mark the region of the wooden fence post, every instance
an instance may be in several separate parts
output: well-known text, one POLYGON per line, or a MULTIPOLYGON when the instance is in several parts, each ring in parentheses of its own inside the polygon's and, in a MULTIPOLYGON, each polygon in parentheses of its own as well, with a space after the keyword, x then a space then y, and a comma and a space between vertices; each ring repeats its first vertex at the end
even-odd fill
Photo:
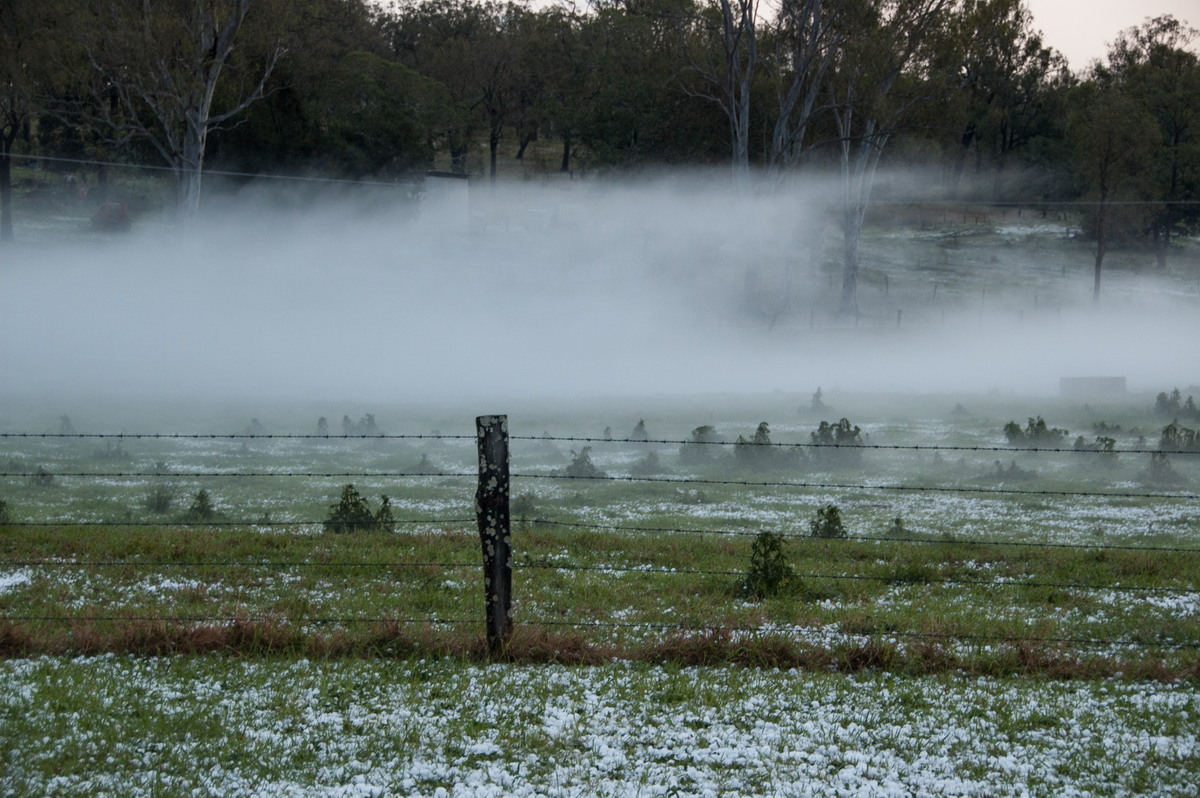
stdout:
POLYGON ((511 534, 509 496, 509 461, 507 415, 476 417, 479 460, 479 478, 476 499, 477 520, 483 555, 487 639, 489 651, 494 654, 500 653, 512 630, 511 609, 511 534))

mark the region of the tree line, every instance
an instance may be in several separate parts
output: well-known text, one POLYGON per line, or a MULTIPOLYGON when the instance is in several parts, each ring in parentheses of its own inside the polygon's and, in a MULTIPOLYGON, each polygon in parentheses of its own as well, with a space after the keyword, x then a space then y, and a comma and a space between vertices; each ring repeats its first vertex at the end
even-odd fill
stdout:
POLYGON ((199 207, 203 168, 388 180, 435 168, 496 176, 501 159, 523 159, 535 144, 564 171, 627 171, 683 164, 729 167, 734 184, 787 183, 817 172, 838 175, 845 246, 843 310, 853 310, 858 238, 881 163, 931 168, 945 197, 989 201, 1086 201, 1086 230, 1096 238, 1096 286, 1106 248, 1115 240, 1143 239, 1165 266, 1172 241, 1200 223, 1200 64, 1193 46, 1198 31, 1167 15, 1120 34, 1104 59, 1075 71, 1044 41, 1022 0, 592 0, 584 7, 566 1, 544 7, 494 0, 54 0, 5 0, 0 12, 0 238, 12 238, 11 155, 24 154, 161 164, 171 170, 184 217, 199 207))

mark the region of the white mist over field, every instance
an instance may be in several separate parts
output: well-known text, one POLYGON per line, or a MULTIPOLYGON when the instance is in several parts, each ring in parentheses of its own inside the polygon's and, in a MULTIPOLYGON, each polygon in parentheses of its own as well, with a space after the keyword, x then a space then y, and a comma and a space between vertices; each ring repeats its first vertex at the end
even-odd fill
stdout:
POLYGON ((786 391, 807 395, 815 390, 1054 393, 1060 376, 1125 376, 1133 389, 1156 390, 1200 381, 1194 347, 1200 312, 1196 281, 1109 270, 1101 307, 1092 308, 1090 272, 1040 260, 1037 249, 1013 246, 999 259, 959 264, 960 250, 931 248, 900 226, 865 243, 859 319, 838 317, 841 233, 825 210, 796 191, 738 198, 697 178, 617 187, 590 180, 493 189, 472 183, 470 205, 429 202, 415 218, 402 206, 381 206, 367 216, 332 204, 301 212, 265 211, 243 196, 186 230, 143 224, 124 236, 25 242, 0 252, 0 376, 5 390, 33 395, 98 394, 137 397, 233 397, 405 401, 786 391))

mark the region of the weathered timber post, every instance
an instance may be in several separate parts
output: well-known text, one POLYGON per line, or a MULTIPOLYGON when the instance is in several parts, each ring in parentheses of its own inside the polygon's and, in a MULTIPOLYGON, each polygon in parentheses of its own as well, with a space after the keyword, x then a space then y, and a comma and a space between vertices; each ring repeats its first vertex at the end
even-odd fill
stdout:
POLYGON ((511 609, 511 534, 509 496, 510 483, 507 415, 481 416, 476 419, 479 460, 479 478, 476 500, 477 522, 482 546, 486 613, 486 631, 489 651, 494 654, 501 652, 512 630, 511 609))

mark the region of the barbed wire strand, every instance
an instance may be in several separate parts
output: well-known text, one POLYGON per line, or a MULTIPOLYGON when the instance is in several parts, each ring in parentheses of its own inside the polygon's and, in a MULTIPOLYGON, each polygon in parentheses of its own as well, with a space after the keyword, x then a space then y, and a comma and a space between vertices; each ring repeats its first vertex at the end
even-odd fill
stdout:
MULTIPOLYGON (((625 475, 580 476, 564 474, 523 472, 510 474, 513 479, 653 483, 688 485, 789 488, 825 490, 862 490, 895 492, 962 493, 1055 497, 1080 497, 1087 498, 1196 500, 1200 495, 1189 492, 1170 493, 1154 492, 1041 490, 960 486, 933 486, 877 485, 860 483, 790 482, 783 481, 729 480, 686 477, 657 477, 625 475)), ((266 471, 86 472, 9 471, 0 473, 0 478, 44 479, 53 478, 132 479, 182 478, 331 478, 346 479, 477 478, 477 472, 374 472, 352 471, 330 472, 266 471)))
MULTIPOLYGON (((220 560, 213 561, 77 560, 16 559, 0 561, 0 567, 19 568, 216 568, 285 569, 294 568, 420 569, 477 569, 482 567, 480 562, 336 561, 254 561, 220 560)), ((979 580, 946 578, 941 577, 837 574, 803 572, 792 575, 800 579, 882 582, 890 584, 930 584, 989 589, 1002 588, 1036 588, 1200 595, 1200 589, 1187 587, 1056 582, 979 580)), ((513 570, 540 570, 669 576, 747 577, 748 572, 740 570, 721 570, 663 567, 588 565, 519 562, 511 564, 513 570)))
MULTIPOLYGON (((1200 549, 1193 548, 1065 543, 1010 541, 991 541, 880 536, 848 535, 841 540, 868 542, 886 542, 940 545, 958 545, 1003 547, 1014 546, 1021 547, 1099 550, 1165 552, 1200 554, 1200 549)), ((525 523, 532 525, 541 525, 602 530, 627 531, 645 533, 705 534, 749 537, 758 535, 761 531, 712 530, 714 529, 649 527, 594 523, 556 521, 545 519, 536 519, 525 523)), ((809 533, 777 532, 779 537, 829 543, 829 539, 815 538, 809 533)))
POLYGON ((1026 453, 1051 453, 1105 455, 1128 454, 1200 454, 1200 450, 1168 451, 1144 448, 1107 450, 1090 448, 1025 446, 975 445, 829 443, 801 442, 776 442, 691 440, 576 437, 562 436, 510 436, 510 440, 614 444, 644 444, 690 446, 757 447, 790 449, 805 448, 828 450, 875 450, 985 452, 1026 453))
MULTIPOLYGON (((511 435, 513 441, 687 446, 752 447, 795 449, 904 451, 1074 454, 1087 455, 1150 454, 1170 454, 1187 455, 1200 454, 1200 450, 1169 450, 1145 448, 1130 448, 1107 450, 1083 447, 975 445, 834 443, 729 441, 666 439, 648 438, 644 439, 567 436, 531 436, 511 435)), ((48 433, 0 433, 0 439, 76 439, 225 440, 438 440, 471 441, 478 439, 473 435, 411 434, 358 434, 218 433, 48 433)))
POLYGON ((860 490, 943 493, 974 493, 1006 495, 1137 499, 1153 499, 1192 500, 1200 498, 1198 494, 1188 492, 1174 493, 1145 492, 1141 493, 1108 491, 1104 492, 1088 491, 1040 490, 976 487, 883 485, 857 483, 792 482, 776 481, 724 480, 684 477, 653 477, 613 475, 595 476, 578 476, 563 474, 512 473, 511 478, 529 479, 627 482, 725 486, 795 488, 831 490, 860 490))

